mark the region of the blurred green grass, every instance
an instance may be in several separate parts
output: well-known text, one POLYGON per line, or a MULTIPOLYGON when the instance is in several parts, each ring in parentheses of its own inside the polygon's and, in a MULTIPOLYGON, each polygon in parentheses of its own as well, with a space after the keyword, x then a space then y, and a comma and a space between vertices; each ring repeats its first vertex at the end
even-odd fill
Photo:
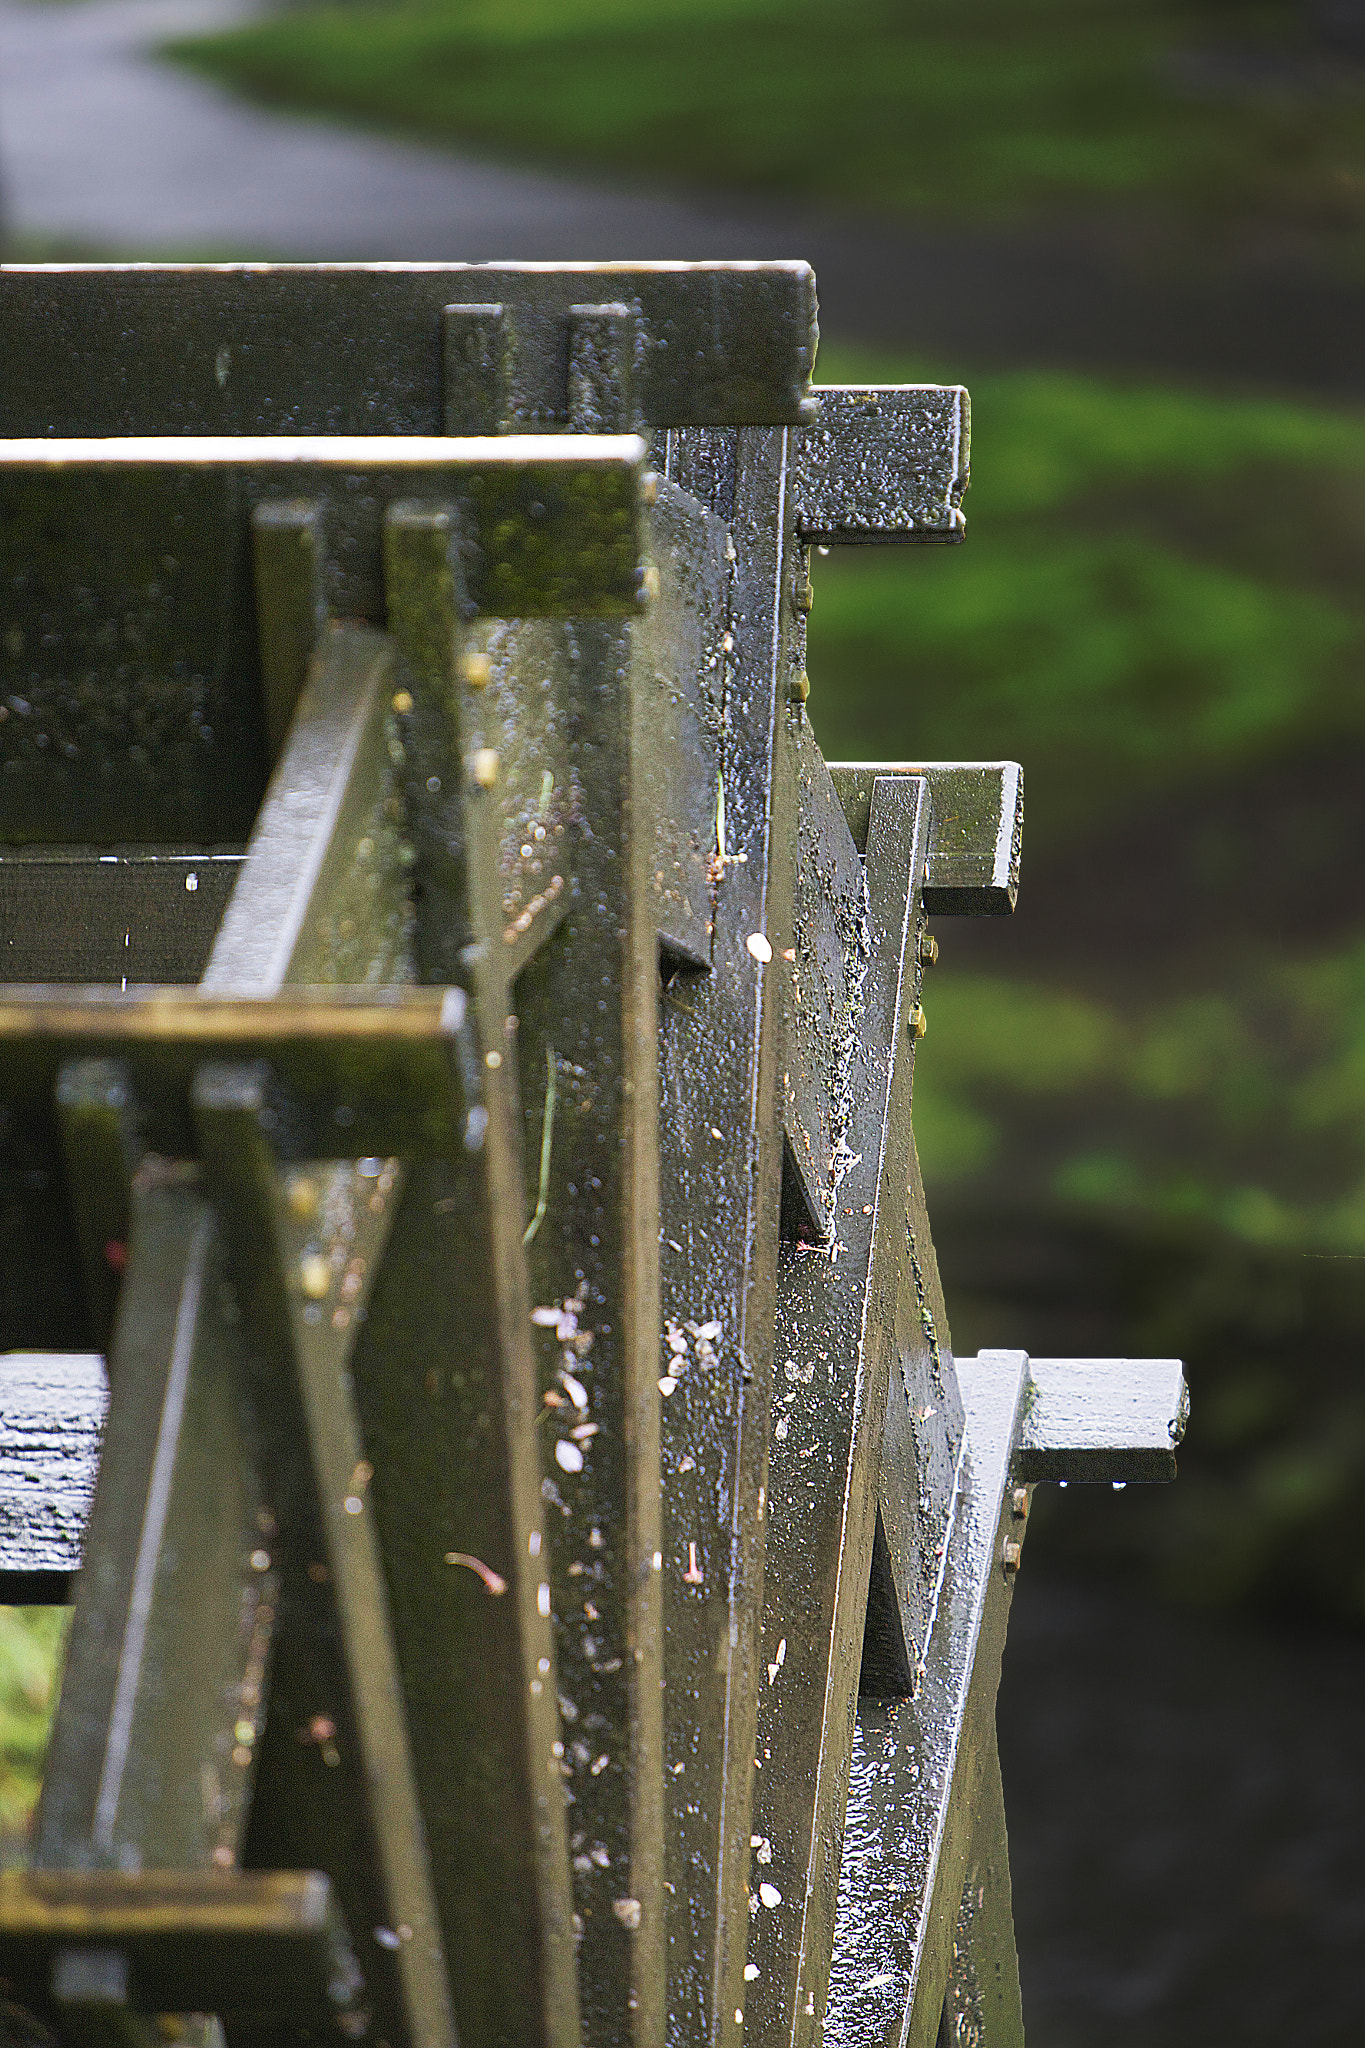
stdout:
MULTIPOLYGON (((1031 854, 1146 796, 1153 784, 1228 775, 1287 741, 1297 745, 1360 729, 1361 557, 1365 544, 1365 415, 1341 409, 1057 373, 1020 372, 970 376, 976 458, 968 509, 970 543, 950 557, 854 550, 821 564, 814 640, 832 673, 815 712, 826 753, 889 752, 897 736, 930 759, 968 751, 1029 757, 1031 854)), ((819 381, 893 381, 928 373, 921 364, 822 344, 819 381)))
POLYGON ((1313 45, 1302 8, 1242 0, 856 0, 832 8, 807 0, 596 0, 364 0, 360 3, 287 10, 224 33, 173 45, 180 58, 261 99, 340 113, 436 141, 558 166, 783 194, 880 212, 1013 219, 1034 209, 1124 205, 1164 214, 1177 231, 1239 220, 1259 234, 1285 225, 1339 239, 1346 254, 1365 216, 1365 74, 1313 45))
POLYGON ((22 1856, 37 1795, 51 1725, 69 1621, 69 1609, 45 1607, 25 1608, 0 1607, 0 1865, 13 1863, 22 1856))

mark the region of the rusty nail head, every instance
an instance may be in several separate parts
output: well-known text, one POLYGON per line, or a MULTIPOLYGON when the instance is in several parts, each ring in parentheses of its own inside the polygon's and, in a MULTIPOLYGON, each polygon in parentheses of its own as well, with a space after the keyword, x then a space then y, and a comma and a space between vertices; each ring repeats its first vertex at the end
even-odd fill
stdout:
POLYGON ((1022 1556, 1022 1546, 1018 1541, 1008 1540, 1003 1545, 1002 1563, 1005 1574, 1011 1576, 1018 1572, 1022 1556))

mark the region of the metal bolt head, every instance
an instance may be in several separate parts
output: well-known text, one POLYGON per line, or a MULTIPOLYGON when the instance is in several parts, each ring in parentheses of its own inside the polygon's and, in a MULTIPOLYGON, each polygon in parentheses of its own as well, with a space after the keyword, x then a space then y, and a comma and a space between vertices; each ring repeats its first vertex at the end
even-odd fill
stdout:
POLYGON ((910 1007, 907 1018, 907 1027, 913 1039, 918 1040, 925 1035, 927 1028, 927 1021, 924 1010, 919 1004, 910 1007))
POLYGON ((1011 1505, 1014 1517, 1019 1520, 1025 1520, 1029 1511, 1029 1492, 1027 1486, 1020 1485, 1013 1488, 1011 1505))
POLYGON ((807 672, 802 668, 794 674, 791 680, 789 695, 792 701, 805 704, 809 698, 810 690, 810 684, 807 672))
POLYGON ((657 473, 653 472, 645 472, 641 477, 640 496, 642 504, 647 507, 652 507, 657 503, 659 480, 657 473))
POLYGON ((393 710, 400 715, 404 715, 412 711, 414 701, 410 692, 405 689, 401 689, 393 694, 391 701, 393 710))
POLYGON ((491 657, 485 651, 470 649, 463 652, 459 663, 461 679, 468 687, 480 690, 487 687, 492 675, 491 657))
POLYGON ((939 949, 936 937, 927 931, 921 931, 917 944, 918 959, 923 966, 931 966, 936 964, 939 956, 939 949))
POLYGON ((475 750, 470 758, 470 774, 477 787, 490 791, 497 783, 499 770, 499 757, 495 749, 485 747, 475 750))
POLYGON ((1012 1577, 1019 1571, 1022 1555, 1022 1545, 1016 1540, 1007 1540, 1003 1545, 1002 1564, 1006 1577, 1012 1577))
POLYGON ((793 605, 798 613, 807 614, 812 610, 814 598, 813 586, 808 576, 798 580, 793 590, 793 605))

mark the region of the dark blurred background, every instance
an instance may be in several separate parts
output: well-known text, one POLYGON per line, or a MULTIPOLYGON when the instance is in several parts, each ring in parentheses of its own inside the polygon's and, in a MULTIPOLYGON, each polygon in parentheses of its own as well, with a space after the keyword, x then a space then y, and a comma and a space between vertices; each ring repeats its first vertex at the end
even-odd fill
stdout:
MULTIPOLYGON (((219 0, 0 0, 0 169, 11 255, 467 257, 807 255, 821 278, 821 381, 962 379, 973 389, 976 460, 965 549, 836 554, 816 566, 810 709, 827 755, 1020 759, 1027 773, 1023 887, 1014 920, 944 923, 915 1084, 917 1127, 958 1348, 1182 1355, 1194 1408, 1175 1488, 1041 1489, 1012 1628, 1000 1712, 1026 2007, 1035 2048, 1354 2043, 1365 2037, 1365 1548, 1360 1539, 1365 1434, 1365 0, 651 0, 415 0, 269 8, 219 0)), ((2 1635, 10 1764, 0 1818, 21 1827, 44 1730, 55 1621, 38 1614, 2 1635)))

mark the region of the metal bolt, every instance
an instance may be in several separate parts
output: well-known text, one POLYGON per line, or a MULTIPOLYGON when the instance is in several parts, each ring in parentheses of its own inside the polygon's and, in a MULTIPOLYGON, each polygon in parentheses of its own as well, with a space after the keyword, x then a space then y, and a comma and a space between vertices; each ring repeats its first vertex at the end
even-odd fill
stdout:
POLYGON ((922 1039, 927 1029, 927 1020, 923 1008, 919 1005, 913 1005, 908 1012, 907 1027, 912 1037, 916 1040, 922 1039))
POLYGON ((931 966, 936 964, 939 956, 939 949, 936 937, 926 931, 921 931, 917 945, 918 959, 923 966, 931 966))
POLYGON ((1029 1493, 1027 1487, 1021 1485, 1014 1488, 1012 1494, 1012 1511, 1015 1518, 1021 1520, 1026 1519, 1029 1511, 1029 1493))
POLYGON ((401 689, 393 694, 391 701, 393 710, 400 714, 408 714, 413 708, 413 698, 410 692, 405 689, 401 689))
POLYGON ((473 780, 478 787, 487 790, 491 789, 496 785, 499 771, 499 758, 495 749, 485 747, 475 750, 470 759, 470 771, 473 780))
POLYGON ((803 669, 796 672, 792 678, 790 686, 790 696, 793 701, 803 704, 807 702, 810 692, 810 685, 807 672, 803 669))
POLYGON ((1018 1541, 1008 1540, 1003 1545, 1002 1565, 1007 1577, 1016 1574, 1020 1566, 1022 1555, 1022 1546, 1018 1541))
POLYGON ((814 597, 813 586, 808 576, 796 582, 793 594, 793 604, 798 613, 807 614, 812 610, 814 597))
POLYGON ((491 681, 492 669, 491 658, 487 652, 471 649, 465 651, 460 658, 460 672, 462 680, 468 687, 481 690, 491 681))
POLYGON ((641 502, 647 507, 651 507, 657 503, 659 479, 657 473, 651 472, 645 472, 641 479, 641 502))

